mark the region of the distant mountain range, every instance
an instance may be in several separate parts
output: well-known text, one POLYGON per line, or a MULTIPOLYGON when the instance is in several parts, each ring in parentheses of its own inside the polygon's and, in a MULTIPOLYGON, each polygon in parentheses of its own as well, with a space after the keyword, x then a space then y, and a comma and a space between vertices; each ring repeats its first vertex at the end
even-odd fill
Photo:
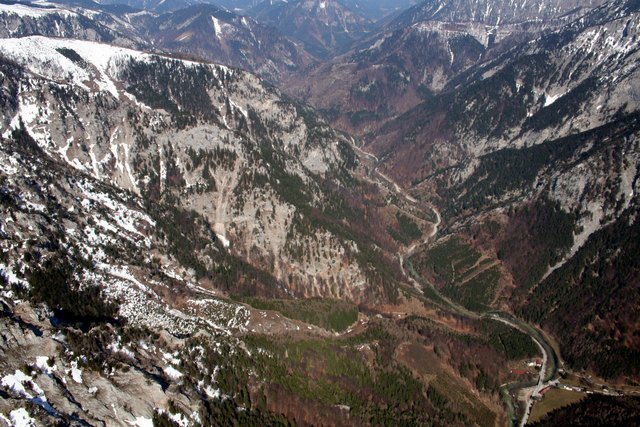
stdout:
POLYGON ((593 1, 575 2, 522 2, 526 6, 513 8, 511 2, 447 2, 427 1, 412 7, 354 45, 350 52, 314 67, 309 73, 313 78, 302 77, 286 90, 296 96, 304 96, 310 103, 326 112, 340 128, 361 134, 370 131, 374 131, 388 118, 400 114, 417 105, 422 100, 442 90, 451 78, 473 65, 496 56, 516 46, 569 23, 586 11, 602 2, 593 1))
POLYGON ((326 58, 342 52, 349 48, 354 42, 367 34, 370 30, 372 23, 366 19, 350 10, 335 0, 298 0, 292 1, 262 2, 250 10, 250 14, 260 21, 275 26, 283 34, 301 41, 307 51, 320 58, 326 58))

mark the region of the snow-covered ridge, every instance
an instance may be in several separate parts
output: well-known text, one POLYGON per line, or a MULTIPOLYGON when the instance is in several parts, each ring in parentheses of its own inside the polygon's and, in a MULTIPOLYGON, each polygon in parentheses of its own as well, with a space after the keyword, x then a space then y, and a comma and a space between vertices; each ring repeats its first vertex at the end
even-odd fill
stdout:
MULTIPOLYGON (((69 39, 59 39, 40 36, 31 36, 20 38, 0 39, 0 55, 18 63, 32 73, 51 80, 73 84, 89 90, 88 83, 94 81, 100 91, 107 91, 118 99, 119 93, 116 82, 119 69, 124 64, 131 60, 142 62, 149 62, 153 59, 162 56, 97 42, 69 39), (84 62, 80 61, 74 61, 62 53, 65 49, 72 50, 80 56, 84 62)), ((215 65, 213 71, 217 76, 217 69, 224 73, 229 71, 226 66, 215 65)), ((180 60, 183 64, 190 66, 203 64, 194 61, 180 60)))
POLYGON ((34 7, 22 4, 4 4, 0 3, 0 13, 14 14, 23 17, 30 17, 37 18, 53 14, 57 14, 63 16, 76 16, 77 14, 68 10, 55 7, 34 7))
POLYGON ((86 41, 65 39, 56 39, 39 36, 0 40, 0 54, 14 61, 23 66, 31 72, 51 80, 60 81, 66 81, 87 88, 87 82, 94 81, 101 91, 107 91, 118 98, 118 91, 115 84, 110 76, 114 74, 115 68, 118 64, 133 58, 139 61, 147 61, 151 55, 132 50, 100 43, 86 41), (61 49, 69 49, 75 51, 86 63, 73 61, 62 53, 61 49), (89 64, 95 66, 95 71, 85 66, 89 64))

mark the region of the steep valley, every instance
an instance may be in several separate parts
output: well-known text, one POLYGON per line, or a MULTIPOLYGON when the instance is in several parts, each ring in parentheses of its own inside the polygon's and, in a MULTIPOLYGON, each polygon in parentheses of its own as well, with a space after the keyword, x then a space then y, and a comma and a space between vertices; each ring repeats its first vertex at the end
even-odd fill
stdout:
POLYGON ((425 425, 452 426, 565 425, 631 425, 638 422, 640 364, 638 229, 640 173, 639 53, 640 5, 636 0, 424 1, 390 15, 385 1, 367 16, 387 16, 375 24, 360 15, 358 2, 306 1, 260 3, 243 16, 215 5, 186 2, 112 4, 87 2, 0 4, 0 214, 0 425, 150 426, 269 425, 425 425))

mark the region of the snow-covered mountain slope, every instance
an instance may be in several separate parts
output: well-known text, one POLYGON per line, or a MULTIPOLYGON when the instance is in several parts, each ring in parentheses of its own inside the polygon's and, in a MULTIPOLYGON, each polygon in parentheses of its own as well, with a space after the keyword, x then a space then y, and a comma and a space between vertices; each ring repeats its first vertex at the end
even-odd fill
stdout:
POLYGON ((80 40, 56 39, 50 39, 43 37, 25 37, 27 38, 4 39, 0 48, 4 57, 13 60, 33 73, 47 80, 62 82, 74 86, 79 86, 87 91, 99 92, 107 92, 117 99, 121 96, 111 76, 116 73, 119 66, 124 63, 133 59, 139 61, 150 61, 150 55, 141 52, 99 43, 92 43, 80 40), (97 83, 97 87, 90 87, 97 83))
POLYGON ((285 78, 291 73, 306 67, 315 59, 295 42, 285 37, 274 28, 259 23, 250 17, 240 16, 214 5, 199 4, 158 15, 150 11, 134 9, 120 5, 103 5, 90 2, 71 2, 52 5, 30 4, 3 4, 0 10, 0 36, 6 38, 36 35, 96 41, 161 53, 169 52, 186 57, 212 61, 253 71, 275 83, 285 78))
MULTIPOLYGON (((183 266, 172 260, 166 243, 157 232, 159 224, 147 214, 140 198, 124 190, 105 184, 57 159, 51 157, 21 128, 2 137, 0 145, 0 214, 2 218, 0 234, 0 287, 1 325, 0 364, 2 396, 0 411, 13 418, 22 407, 24 417, 37 425, 47 425, 61 421, 70 425, 99 424, 124 425, 137 419, 151 419, 156 408, 167 409, 167 401, 179 397, 167 387, 181 382, 179 349, 186 347, 184 339, 198 332, 207 336, 206 342, 227 343, 235 348, 238 344, 230 335, 243 331, 251 316, 248 309, 215 296, 212 291, 199 286, 183 266)), ((188 414, 197 413, 200 397, 188 391, 181 403, 188 414)), ((200 387, 212 390, 210 381, 200 387)))
MULTIPOLYGON (((277 285, 243 283, 235 291, 276 295, 290 293, 307 296, 328 296, 360 300, 384 293, 375 280, 377 273, 361 252, 372 244, 370 233, 354 234, 332 224, 334 211, 348 222, 359 202, 347 210, 336 194, 350 191, 345 184, 353 180, 354 155, 346 139, 315 118, 311 111, 283 100, 275 89, 264 86, 255 75, 221 66, 170 59, 107 45, 81 41, 29 37, 1 41, 0 55, 26 68, 22 74, 5 83, 13 88, 6 100, 5 129, 16 127, 21 120, 42 148, 79 170, 138 194, 154 204, 163 201, 201 213, 230 252, 275 276, 277 285)), ((200 277, 209 275, 213 264, 210 246, 203 244, 191 266, 200 277)))
MULTIPOLYGON (((247 379, 247 371, 259 368, 271 355, 262 348, 241 338, 252 329, 275 335, 303 330, 310 336, 323 337, 330 335, 324 329, 231 302, 211 285, 220 286, 224 270, 229 280, 252 281, 252 269, 245 265, 237 279, 230 273, 240 260, 230 258, 222 241, 217 239, 204 218, 187 211, 176 211, 173 221, 157 215, 142 198, 70 166, 68 162, 46 152, 20 125, 0 139, 0 424, 14 426, 21 420, 28 425, 152 425, 165 415, 183 425, 211 425, 200 417, 227 399, 253 412, 246 398, 247 387, 261 383, 261 378, 247 379), (177 236, 195 246, 197 238, 206 240, 220 273, 210 281, 199 280, 173 249, 177 236)), ((14 65, 1 62, 3 76, 14 65)))
POLYGON ((51 4, 11 3, 1 3, 0 8, 0 37, 4 38, 25 36, 38 34, 52 37, 71 38, 105 42, 127 46, 139 46, 145 43, 136 35, 132 25, 124 20, 103 11, 51 4))

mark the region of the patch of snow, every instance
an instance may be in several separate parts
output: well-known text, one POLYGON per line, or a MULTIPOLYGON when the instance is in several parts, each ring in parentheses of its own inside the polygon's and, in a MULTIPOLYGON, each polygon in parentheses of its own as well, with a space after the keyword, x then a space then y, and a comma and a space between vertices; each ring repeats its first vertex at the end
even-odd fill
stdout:
POLYGON ((382 45, 386 39, 386 37, 383 37, 379 39, 373 44, 366 50, 370 50, 379 49, 382 45))
POLYGON ((55 341, 62 343, 62 344, 66 344, 66 337, 63 333, 59 331, 50 337, 55 341))
POLYGON ((28 413, 25 408, 20 408, 14 410, 10 412, 10 419, 13 427, 30 427, 35 425, 35 421, 28 413))
POLYGON ((147 286, 138 281, 129 271, 127 267, 117 268, 109 264, 101 263, 96 262, 96 268, 102 270, 107 274, 114 277, 122 279, 135 284, 140 290, 144 291, 148 290, 147 286))
POLYGON ((74 382, 81 384, 83 383, 82 376, 82 372, 77 366, 77 361, 72 361, 71 364, 71 375, 74 382))
POLYGON ((18 278, 11 267, 3 265, 4 264, 0 263, 0 274, 3 274, 10 284, 17 284, 29 288, 29 285, 27 281, 22 279, 18 278))
POLYGON ((139 194, 140 192, 138 186, 138 182, 133 173, 131 169, 130 162, 130 146, 124 142, 121 146, 123 147, 125 156, 124 163, 128 178, 135 192, 139 194))
MULTIPOLYGON (((21 84, 18 94, 18 110, 12 120, 6 133, 10 133, 10 129, 15 129, 19 127, 20 119, 23 121, 25 126, 33 138, 35 139, 39 146, 46 150, 51 144, 49 127, 47 125, 50 112, 49 108, 42 108, 38 105, 39 101, 29 93, 30 88, 25 88, 26 85, 21 84)), ((0 52, 3 52, 3 46, 0 42, 0 52)))
POLYGON ((107 346, 107 349, 115 353, 120 353, 125 355, 132 359, 135 359, 135 355, 132 350, 126 347, 122 347, 120 342, 120 338, 118 336, 118 340, 111 343, 107 346))
POLYGON ((194 421, 195 425, 201 425, 203 424, 199 415, 199 411, 195 411, 191 414, 190 418, 194 421))
POLYGON ((127 356, 132 359, 135 359, 135 353, 130 349, 126 347, 122 347, 120 351, 123 354, 127 356))
POLYGON ((139 211, 130 209, 122 204, 114 200, 106 194, 101 192, 96 192, 93 188, 91 184, 81 181, 78 185, 87 197, 80 204, 89 211, 92 211, 91 202, 92 201, 102 204, 113 212, 112 218, 119 227, 124 230, 137 235, 143 239, 146 246, 149 247, 151 243, 148 237, 139 232, 136 226, 140 221, 145 222, 151 226, 155 226, 155 222, 147 215, 139 211))
POLYGON ((167 352, 163 352, 162 354, 162 358, 170 363, 175 364, 179 364, 180 360, 173 354, 167 352))
POLYGON ((96 144, 94 142, 89 148, 89 154, 93 171, 94 177, 98 179, 102 178, 101 177, 100 175, 99 164, 95 155, 94 151, 93 151, 96 144))
POLYGON ((169 414, 170 419, 181 427, 187 427, 191 424, 189 420, 185 415, 181 413, 176 413, 178 414, 169 414))
POLYGON ((114 226, 109 223, 103 219, 100 219, 98 222, 98 226, 106 230, 107 231, 114 232, 112 233, 116 234, 118 233, 118 229, 114 226))
POLYGON ((229 99, 229 102, 231 106, 237 109, 242 113, 245 118, 248 118, 248 115, 247 110, 244 109, 234 102, 233 100, 229 99))
MULTIPOLYGON (((202 15, 200 14, 196 14, 182 22, 176 26, 176 30, 181 30, 189 26, 202 15)), ((160 4, 161 4, 165 1, 163 0, 162 0, 160 4)))
POLYGON ((112 154, 115 161, 115 169, 116 169, 123 173, 125 167, 121 163, 118 149, 118 145, 116 141, 118 139, 118 135, 120 127, 116 125, 116 127, 111 134, 109 143, 110 145, 110 150, 112 154))
POLYGON ((219 399, 222 395, 220 389, 215 389, 213 388, 209 385, 207 385, 207 386, 204 390, 208 397, 216 399, 219 399))
POLYGON ((169 277, 175 280, 182 282, 184 282, 184 278, 174 271, 166 268, 163 268, 163 273, 167 275, 169 277))
POLYGON ((433 13, 432 17, 434 17, 446 6, 447 2, 441 2, 437 10, 433 13))
POLYGON ((151 110, 151 107, 139 101, 134 95, 130 93, 125 91, 124 93, 123 91, 124 96, 134 103, 137 106, 143 109, 151 110))
POLYGON ((146 10, 141 10, 141 11, 133 13, 126 14, 127 17, 134 17, 148 15, 152 16, 154 15, 150 12, 146 10))
POLYGON ((163 157, 160 157, 159 163, 160 173, 159 172, 160 178, 160 184, 159 182, 160 188, 160 193, 164 192, 163 191, 164 185, 166 181, 167 172, 166 169, 163 159, 163 157))
POLYGON ((213 16, 211 16, 211 17, 213 24, 215 34, 217 38, 221 38, 222 34, 222 32, 220 24, 218 20, 218 19, 213 16))
POLYGON ((45 356, 38 356, 36 359, 36 366, 44 373, 48 375, 50 375, 56 370, 56 366, 50 366, 49 363, 49 357, 45 356))
POLYGON ((554 102, 566 94, 564 93, 559 93, 561 94, 551 95, 546 94, 545 97, 545 102, 544 107, 546 107, 553 104, 554 102))
MULTIPOLYGON (((4 162, 0 163, 0 171, 7 175, 15 175, 18 171, 18 162, 15 158, 11 157, 8 158, 8 163, 4 162)), ((8 139, 8 134, 7 136, 3 136, 8 139)))
POLYGON ((31 377, 16 369, 14 374, 10 374, 3 377, 0 383, 3 387, 6 387, 16 393, 16 394, 30 398, 33 396, 25 390, 24 383, 27 382, 31 382, 31 377))
POLYGON ((118 99, 119 93, 110 75, 116 73, 119 65, 126 60, 133 59, 141 61, 147 61, 151 55, 129 49, 89 41, 62 39, 56 39, 39 36, 30 36, 16 39, 3 39, 0 50, 4 55, 24 66, 32 72, 56 81, 69 80, 78 86, 90 90, 83 82, 88 81, 94 81, 101 91, 109 92, 118 99), (71 60, 57 50, 66 48, 73 50, 87 62, 95 66, 98 74, 71 60))
POLYGON ((34 403, 40 406, 51 413, 54 409, 47 403, 47 399, 44 392, 41 387, 36 384, 32 377, 25 374, 19 370, 15 370, 14 374, 9 374, 2 378, 1 385, 11 390, 15 393, 30 400, 34 403), (27 384, 36 395, 34 397, 25 387, 27 384))
POLYGON ((357 89, 362 92, 369 92, 373 86, 377 83, 377 80, 375 79, 372 80, 367 83, 368 84, 358 86, 357 89))
POLYGON ((182 377, 184 375, 179 371, 172 366, 168 366, 164 368, 163 369, 164 373, 169 377, 172 379, 176 380, 182 377))
POLYGON ((229 248, 230 246, 230 242, 224 235, 220 234, 216 234, 217 237, 225 248, 229 248))
POLYGON ((155 426, 152 419, 141 416, 135 418, 135 420, 127 421, 128 424, 133 426, 142 427, 151 427, 155 426))

